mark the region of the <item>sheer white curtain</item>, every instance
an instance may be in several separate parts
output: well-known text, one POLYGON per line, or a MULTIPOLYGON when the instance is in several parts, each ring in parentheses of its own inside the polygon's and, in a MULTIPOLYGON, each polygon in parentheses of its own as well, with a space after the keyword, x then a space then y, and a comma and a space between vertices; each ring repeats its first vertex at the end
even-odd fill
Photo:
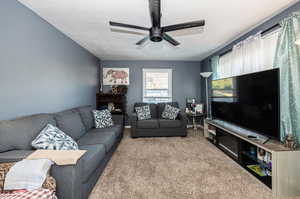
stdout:
POLYGON ((249 37, 245 40, 240 42, 233 47, 232 52, 226 54, 220 57, 219 61, 219 65, 216 69, 216 71, 218 78, 225 78, 245 74, 266 70, 274 68, 273 62, 275 54, 276 49, 276 45, 279 31, 276 31, 262 37, 260 33, 256 33, 258 34, 249 37))
MULTIPOLYGON (((240 70, 234 71, 237 72, 233 75, 245 74, 253 72, 258 71, 263 67, 263 54, 262 45, 263 41, 262 40, 261 35, 260 33, 255 35, 248 38, 235 46, 234 45, 233 54, 239 56, 237 57, 232 56, 234 60, 237 59, 241 60, 240 70)), ((239 64, 235 64, 233 68, 239 68, 239 64)))
POLYGON ((231 77, 232 75, 233 64, 232 53, 228 53, 220 57, 219 62, 219 67, 217 67, 217 71, 216 71, 218 74, 218 76, 220 79, 223 78, 231 77))
POLYGON ((277 43, 279 35, 279 33, 281 29, 278 30, 273 32, 272 32, 266 35, 262 38, 263 40, 263 46, 264 60, 264 64, 266 68, 267 69, 269 69, 277 67, 279 66, 274 65, 274 60, 276 51, 277 43))

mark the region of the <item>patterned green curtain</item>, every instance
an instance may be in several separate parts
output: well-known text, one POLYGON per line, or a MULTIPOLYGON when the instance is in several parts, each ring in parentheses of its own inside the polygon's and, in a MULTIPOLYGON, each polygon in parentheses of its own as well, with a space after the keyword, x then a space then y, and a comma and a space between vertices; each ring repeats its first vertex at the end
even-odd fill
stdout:
POLYGON ((218 67, 219 65, 219 59, 220 57, 219 56, 215 56, 211 58, 211 66, 213 74, 212 79, 214 80, 219 79, 218 67))
POLYGON ((293 134, 297 136, 298 140, 298 144, 300 144, 300 47, 295 44, 296 39, 300 32, 299 30, 300 26, 300 13, 293 13, 293 15, 287 18, 280 22, 282 29, 279 36, 277 44, 277 48, 275 57, 274 66, 279 67, 280 69, 280 86, 281 124, 280 122, 281 130, 281 140, 283 140, 284 136, 288 134, 293 134))

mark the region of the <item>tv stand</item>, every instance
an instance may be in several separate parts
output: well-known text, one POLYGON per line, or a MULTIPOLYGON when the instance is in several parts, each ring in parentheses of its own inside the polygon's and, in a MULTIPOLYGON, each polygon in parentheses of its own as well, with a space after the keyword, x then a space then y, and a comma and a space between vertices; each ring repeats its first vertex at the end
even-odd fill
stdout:
POLYGON ((281 143, 275 140, 267 138, 261 139, 252 134, 250 138, 248 136, 247 130, 243 131, 240 127, 235 128, 231 128, 227 125, 223 125, 218 121, 205 119, 204 122, 204 136, 218 148, 230 157, 242 167, 255 177, 262 183, 271 189, 273 194, 274 198, 279 198, 300 196, 300 176, 299 172, 300 164, 300 151, 292 151, 288 148, 284 147, 281 143))

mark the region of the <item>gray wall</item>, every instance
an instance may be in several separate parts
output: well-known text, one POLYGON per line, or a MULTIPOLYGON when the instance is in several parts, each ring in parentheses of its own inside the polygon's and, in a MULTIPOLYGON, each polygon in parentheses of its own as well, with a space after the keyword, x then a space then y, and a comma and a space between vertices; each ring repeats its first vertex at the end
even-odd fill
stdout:
MULTIPOLYGON (((142 102, 142 85, 143 87, 142 78, 142 68, 173 68, 173 75, 172 79, 173 83, 172 87, 173 97, 173 101, 179 101, 181 109, 185 109, 186 97, 196 97, 199 103, 201 94, 200 83, 200 62, 191 62, 169 61, 102 61, 102 67, 121 67, 130 68, 130 84, 128 90, 127 98, 128 104, 128 113, 131 113, 133 109, 133 104, 136 102, 142 102)), ((104 92, 106 92, 112 88, 109 86, 104 86, 104 92)))
MULTIPOLYGON (((254 29, 237 39, 227 46, 221 49, 212 55, 204 59, 201 63, 201 72, 208 71, 212 71, 210 63, 210 60, 212 56, 219 55, 227 51, 233 47, 234 45, 250 36, 259 32, 259 31, 263 31, 269 28, 278 23, 283 19, 288 16, 293 12, 298 11, 300 10, 300 1, 272 18, 264 23, 260 25, 254 29)), ((204 85, 205 85, 203 80, 202 89, 203 89, 202 96, 201 96, 203 101, 205 101, 206 98, 204 85)))
POLYGON ((31 11, 15 0, 0 0, 0 56, 0 120, 13 118, 25 115, 43 112, 53 112, 82 105, 91 104, 95 104, 95 94, 98 89, 98 72, 99 60, 31 11))

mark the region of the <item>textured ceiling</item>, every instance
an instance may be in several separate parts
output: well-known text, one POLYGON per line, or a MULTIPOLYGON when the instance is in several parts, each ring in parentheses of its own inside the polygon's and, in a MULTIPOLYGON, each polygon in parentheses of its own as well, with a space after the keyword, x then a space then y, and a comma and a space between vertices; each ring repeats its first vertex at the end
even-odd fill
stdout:
POLYGON ((206 27, 170 33, 177 40, 182 44, 178 47, 174 47, 165 42, 157 43, 148 42, 142 47, 138 47, 134 44, 145 36, 146 32, 129 29, 112 28, 108 25, 109 20, 143 26, 150 27, 150 19, 148 7, 148 0, 18 0, 28 7, 68 36, 102 60, 181 60, 196 61, 204 58, 213 51, 227 43, 254 26, 290 5, 296 2, 296 0, 215 0, 162 0, 162 25, 169 25, 202 19, 206 20, 206 27))

